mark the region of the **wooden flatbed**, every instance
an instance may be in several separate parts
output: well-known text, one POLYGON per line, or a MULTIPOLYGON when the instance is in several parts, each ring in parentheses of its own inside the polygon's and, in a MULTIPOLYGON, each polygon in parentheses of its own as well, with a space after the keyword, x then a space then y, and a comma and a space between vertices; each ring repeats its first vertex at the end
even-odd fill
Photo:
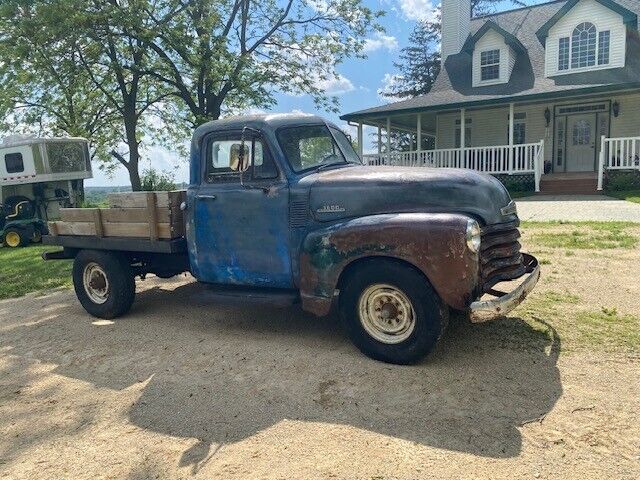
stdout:
POLYGON ((186 254, 187 250, 186 240, 184 237, 173 239, 165 239, 151 240, 147 238, 123 237, 108 237, 65 235, 45 235, 42 241, 45 245, 59 246, 68 249, 114 250, 112 251, 138 252, 164 254, 186 254))

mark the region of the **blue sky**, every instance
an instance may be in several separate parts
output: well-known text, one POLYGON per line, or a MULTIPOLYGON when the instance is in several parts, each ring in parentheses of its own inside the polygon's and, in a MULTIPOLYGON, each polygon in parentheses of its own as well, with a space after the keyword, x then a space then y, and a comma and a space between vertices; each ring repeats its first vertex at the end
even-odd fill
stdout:
MULTIPOLYGON (((393 64, 397 59, 401 48, 407 45, 409 36, 418 20, 431 17, 434 7, 440 4, 439 0, 363 0, 366 5, 375 10, 384 10, 387 14, 380 20, 386 31, 382 34, 370 36, 365 47, 368 58, 348 60, 338 67, 339 80, 326 83, 327 92, 336 95, 340 102, 340 112, 336 114, 317 110, 311 98, 307 96, 277 95, 278 104, 272 112, 281 112, 302 111, 321 115, 343 127, 347 125, 338 118, 341 114, 383 104, 389 101, 380 97, 378 92, 396 71, 393 64)), ((186 158, 180 158, 171 152, 161 148, 152 148, 144 155, 151 158, 156 169, 175 171, 176 180, 180 182, 188 180, 188 166, 186 158)), ((119 185, 129 185, 128 176, 124 167, 119 167, 112 177, 108 177, 94 167, 94 178, 85 183, 90 186, 119 185)), ((497 6, 498 11, 515 8, 506 0, 497 6)), ((547 0, 523 0, 528 4, 542 3, 547 0)), ((147 167, 144 162, 141 169, 147 167)))

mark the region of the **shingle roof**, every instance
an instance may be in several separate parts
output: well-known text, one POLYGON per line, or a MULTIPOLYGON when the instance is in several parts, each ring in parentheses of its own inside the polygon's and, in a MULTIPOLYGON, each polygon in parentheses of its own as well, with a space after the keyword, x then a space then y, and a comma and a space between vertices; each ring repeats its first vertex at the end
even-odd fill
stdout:
MULTIPOLYGON (((574 94, 640 87, 640 35, 637 30, 627 37, 626 67, 573 74, 549 78, 545 77, 545 56, 544 47, 536 36, 537 30, 554 16, 570 0, 559 0, 534 6, 494 14, 472 19, 470 33, 473 37, 489 20, 517 38, 528 51, 518 54, 509 83, 490 86, 473 87, 471 78, 472 58, 470 53, 464 51, 458 54, 449 56, 431 91, 425 95, 343 115, 343 120, 353 120, 359 117, 368 117, 390 112, 409 112, 421 110, 440 110, 444 108, 457 108, 467 105, 495 104, 500 101, 533 99, 537 97, 562 94, 569 91, 574 94)), ((620 5, 640 17, 640 0, 614 0, 620 5)))

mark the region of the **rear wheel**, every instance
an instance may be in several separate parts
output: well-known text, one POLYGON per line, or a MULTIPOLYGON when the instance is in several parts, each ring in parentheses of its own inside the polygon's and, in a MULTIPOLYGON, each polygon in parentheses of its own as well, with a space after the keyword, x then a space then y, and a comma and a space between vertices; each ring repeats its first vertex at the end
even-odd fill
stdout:
POLYGON ((28 239, 25 234, 21 229, 13 228, 9 228, 5 230, 3 237, 3 241, 4 245, 10 248, 16 248, 28 245, 28 239))
POLYGON ((80 251, 74 261, 73 272, 74 289, 80 302, 87 312, 98 318, 111 319, 124 315, 132 306, 135 295, 135 280, 133 272, 127 258, 117 253, 89 250, 80 251))
POLYGON ((448 322, 448 309, 423 275, 408 265, 389 260, 371 260, 357 267, 355 271, 349 272, 341 286, 339 302, 341 320, 353 343, 364 353, 372 358, 393 364, 409 364, 417 362, 433 350, 442 334, 448 322))

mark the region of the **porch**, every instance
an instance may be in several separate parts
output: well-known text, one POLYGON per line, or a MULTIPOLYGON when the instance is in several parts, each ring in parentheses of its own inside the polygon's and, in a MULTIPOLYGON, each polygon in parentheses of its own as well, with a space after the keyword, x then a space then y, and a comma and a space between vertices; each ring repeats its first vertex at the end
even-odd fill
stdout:
POLYGON ((599 193, 613 173, 634 170, 640 180, 640 137, 627 135, 637 135, 640 129, 640 93, 625 93, 612 98, 592 97, 530 103, 513 103, 498 105, 469 106, 456 109, 437 109, 431 108, 364 113, 359 119, 355 114, 349 115, 350 124, 357 127, 359 152, 365 163, 372 165, 390 165, 441 168, 466 168, 498 176, 506 183, 525 181, 536 192, 555 194, 564 193, 599 193), (365 128, 375 130, 365 138, 365 128))

